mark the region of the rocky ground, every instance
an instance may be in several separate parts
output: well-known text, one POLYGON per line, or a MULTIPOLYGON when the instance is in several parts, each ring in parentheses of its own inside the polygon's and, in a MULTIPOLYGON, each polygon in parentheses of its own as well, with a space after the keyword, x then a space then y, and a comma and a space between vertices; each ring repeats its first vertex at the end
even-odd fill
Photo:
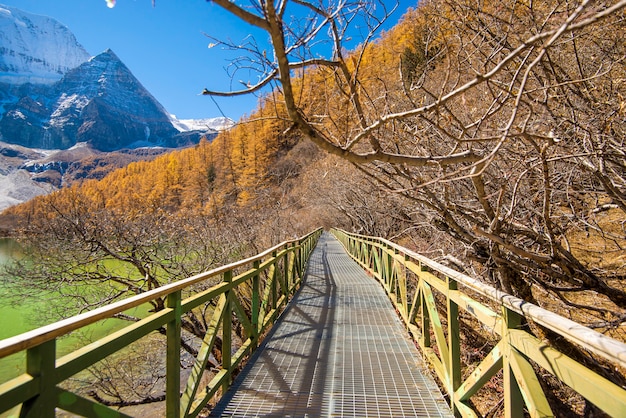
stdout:
POLYGON ((12 206, 29 200, 36 196, 49 193, 78 180, 90 178, 101 178, 109 172, 115 169, 126 165, 134 161, 150 159, 170 150, 166 148, 149 148, 127 149, 109 153, 96 151, 82 142, 67 150, 38 150, 0 142, 0 211, 12 206))

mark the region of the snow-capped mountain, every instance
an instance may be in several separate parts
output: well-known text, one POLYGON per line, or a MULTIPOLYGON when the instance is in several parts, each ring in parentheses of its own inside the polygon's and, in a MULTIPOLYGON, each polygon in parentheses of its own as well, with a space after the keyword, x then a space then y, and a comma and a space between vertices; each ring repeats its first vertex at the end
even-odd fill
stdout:
POLYGON ((87 60, 90 55, 77 41, 75 37, 68 28, 52 18, 27 13, 15 8, 0 4, 0 79, 4 82, 14 84, 32 83, 49 84, 56 82, 69 70, 76 67, 87 60))
POLYGON ((182 138, 174 127, 167 112, 159 103, 141 84, 111 50, 107 50, 66 73, 63 78, 50 86, 20 86, 21 95, 15 94, 16 102, 4 104, 5 113, 0 121, 0 139, 5 142, 33 148, 56 149, 66 149, 81 141, 87 143, 97 150, 108 151, 137 146, 155 146, 174 147, 189 145, 189 137, 182 138))
POLYGON ((67 149, 82 141, 97 150, 104 151, 150 146, 177 147, 194 144, 203 136, 211 137, 232 122, 221 117, 211 121, 172 120, 169 114, 155 98, 145 89, 113 51, 107 50, 91 58, 67 27, 52 18, 30 14, 15 8, 0 5, 0 141, 32 148, 51 149, 67 149))
POLYGON ((209 131, 219 132, 227 130, 233 127, 235 123, 233 120, 227 117, 221 117, 197 119, 179 119, 174 115, 170 115, 171 121, 175 128, 181 132, 196 131, 200 131, 211 132, 209 131))
POLYGON ((107 50, 91 58, 67 27, 51 18, 35 15, 10 7, 0 5, 0 209, 62 186, 73 178, 90 178, 93 172, 99 175, 125 162, 153 157, 164 150, 157 147, 173 148, 198 143, 202 137, 211 139, 233 122, 222 118, 194 121, 173 119, 159 102, 148 92, 113 51, 107 50))

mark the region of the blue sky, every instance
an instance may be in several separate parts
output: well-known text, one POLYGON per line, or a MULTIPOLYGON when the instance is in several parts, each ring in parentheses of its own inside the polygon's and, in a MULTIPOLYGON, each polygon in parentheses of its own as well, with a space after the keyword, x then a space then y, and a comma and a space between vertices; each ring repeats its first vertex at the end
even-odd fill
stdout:
MULTIPOLYGON (((13 6, 29 12, 53 17, 68 27, 90 54, 95 55, 109 48, 113 50, 147 89, 155 96, 168 111, 181 119, 215 117, 223 114, 234 119, 250 113, 256 107, 256 98, 252 96, 233 98, 216 98, 217 106, 210 97, 197 95, 206 87, 212 90, 229 90, 231 81, 225 71, 230 54, 217 47, 209 49, 210 40, 204 34, 239 42, 251 33, 266 38, 261 34, 206 0, 157 0, 154 8, 150 0, 118 0, 115 8, 108 8, 105 0, 0 0, 2 4, 13 6)), ((416 0, 402 0, 398 10, 387 27, 398 20, 407 8, 416 4, 416 0)))

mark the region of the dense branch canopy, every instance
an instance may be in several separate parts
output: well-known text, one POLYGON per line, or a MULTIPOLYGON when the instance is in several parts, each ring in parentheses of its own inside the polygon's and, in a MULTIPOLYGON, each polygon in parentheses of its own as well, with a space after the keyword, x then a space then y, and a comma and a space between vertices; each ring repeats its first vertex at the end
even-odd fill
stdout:
POLYGON ((260 84, 279 81, 272 94, 282 112, 278 116, 290 120, 301 133, 323 149, 361 167, 384 190, 402 196, 415 205, 415 212, 455 238, 468 254, 493 271, 500 286, 529 298, 530 283, 554 290, 556 282, 565 282, 577 289, 594 289, 625 309, 626 292, 609 284, 608 279, 624 273, 590 266, 572 242, 580 240, 580 231, 589 231, 614 241, 619 249, 624 243, 623 221, 626 210, 625 118, 626 76, 625 1, 523 2, 510 0, 481 2, 437 0, 425 1, 405 16, 399 27, 374 40, 380 26, 394 9, 376 1, 298 1, 254 2, 252 8, 227 1, 214 2, 265 31, 274 56, 258 51, 247 58, 251 60, 267 59, 267 71, 259 75, 260 84), (348 35, 358 32, 361 28, 362 42, 348 54, 348 35), (620 211, 608 220, 600 215, 605 204, 620 211))

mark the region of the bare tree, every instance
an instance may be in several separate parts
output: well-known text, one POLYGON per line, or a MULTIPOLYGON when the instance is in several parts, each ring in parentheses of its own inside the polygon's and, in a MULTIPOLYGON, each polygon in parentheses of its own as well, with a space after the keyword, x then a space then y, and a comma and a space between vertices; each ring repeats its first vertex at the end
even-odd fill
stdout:
MULTIPOLYGON (((49 309, 38 314, 36 319, 41 325, 157 288, 167 283, 186 278, 232 261, 255 251, 250 242, 255 233, 221 219, 217 222, 214 218, 190 211, 180 211, 174 214, 160 208, 146 209, 140 213, 124 208, 111 208, 71 189, 47 197, 46 209, 35 213, 16 235, 23 247, 23 257, 4 267, 2 282, 11 289, 9 300, 17 301, 35 297, 47 300, 49 309)), ((165 350, 165 344, 150 344, 132 352, 133 362, 122 356, 100 363, 91 370, 91 376, 83 376, 78 379, 89 379, 90 395, 97 400, 105 399, 108 404, 120 406, 158 401, 163 390, 164 366, 152 358, 165 350), (136 364, 134 370, 128 364, 136 364)), ((181 344, 187 355, 197 356, 197 348, 207 332, 214 302, 210 302, 200 309, 188 312, 181 318, 182 329, 181 344)), ((157 312, 166 308, 165 297, 150 300, 150 312, 157 312)), ((214 282, 204 281, 186 292, 201 291, 217 283, 221 279, 216 277, 214 282)), ((212 356, 221 360, 221 338, 217 337, 212 356)), ((121 320, 136 322, 142 318, 129 313, 116 315, 121 320)), ((163 336, 167 332, 163 326, 159 331, 163 336)), ((235 217, 224 216, 236 223, 235 217)))
POLYGON ((376 1, 258 1, 249 6, 225 0, 212 1, 248 23, 266 31, 272 50, 270 54, 260 47, 246 49, 247 69, 258 69, 258 82, 237 91, 204 93, 230 95, 251 93, 278 81, 274 94, 280 116, 287 117, 300 132, 321 148, 359 166, 388 193, 404 197, 414 208, 413 216, 451 237, 464 248, 466 259, 474 260, 497 285, 528 300, 534 300, 532 286, 537 286, 572 306, 580 305, 569 297, 590 289, 603 295, 607 304, 590 308, 606 320, 619 318, 626 305, 626 293, 619 282, 625 273, 622 265, 589 262, 587 242, 601 242, 605 248, 623 255, 626 193, 625 135, 626 85, 625 1, 478 2, 437 0, 424 1, 405 19, 403 30, 411 39, 393 54, 402 59, 384 60, 374 39, 377 30, 394 9, 376 1), (360 31, 363 43, 347 54, 348 37, 360 31))

